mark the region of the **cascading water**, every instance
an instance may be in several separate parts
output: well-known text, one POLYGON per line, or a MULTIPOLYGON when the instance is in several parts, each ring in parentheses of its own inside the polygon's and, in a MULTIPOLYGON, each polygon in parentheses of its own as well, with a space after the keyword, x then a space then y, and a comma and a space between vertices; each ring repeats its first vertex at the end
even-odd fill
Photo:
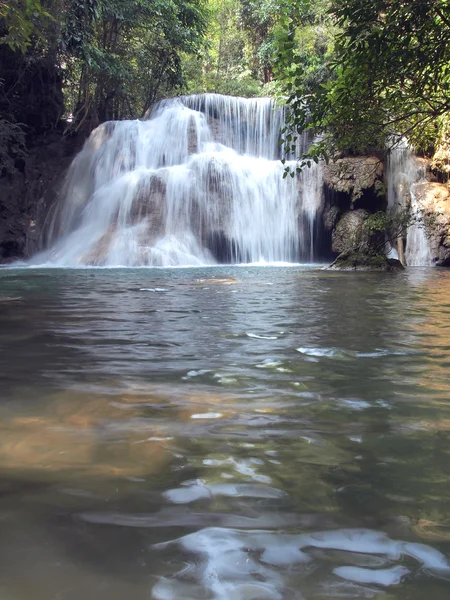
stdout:
POLYGON ((415 184, 423 179, 422 169, 418 165, 412 150, 405 140, 401 139, 392 149, 389 156, 387 177, 388 185, 388 211, 392 214, 399 210, 406 209, 409 201, 414 221, 407 231, 406 240, 405 258, 407 266, 428 266, 432 264, 431 252, 423 224, 421 221, 422 213, 414 192, 415 184))
MULTIPOLYGON (((47 237, 47 250, 34 258, 35 263, 49 262, 62 266, 90 265, 163 266, 210 264, 217 262, 311 262, 315 257, 315 220, 322 201, 320 166, 315 165, 294 178, 283 178, 279 139, 285 121, 283 109, 276 108, 271 98, 246 99, 207 94, 162 101, 154 109, 147 120, 104 123, 94 131, 69 170, 62 198, 50 225, 47 237)), ((298 153, 302 152, 306 143, 305 139, 298 141, 298 153)), ((287 162, 295 169, 296 162, 287 162)))

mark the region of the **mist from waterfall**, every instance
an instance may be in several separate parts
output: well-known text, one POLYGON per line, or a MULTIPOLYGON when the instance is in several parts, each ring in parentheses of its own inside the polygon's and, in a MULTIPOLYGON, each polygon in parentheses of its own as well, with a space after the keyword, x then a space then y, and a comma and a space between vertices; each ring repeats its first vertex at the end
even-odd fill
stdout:
POLYGON ((430 249, 423 222, 421 209, 418 203, 414 192, 415 184, 424 179, 424 174, 406 140, 400 139, 392 149, 389 155, 387 168, 388 196, 388 212, 392 214, 399 210, 406 209, 409 205, 414 220, 411 226, 407 229, 406 238, 405 258, 407 266, 428 266, 432 264, 432 259, 430 249))
MULTIPOLYGON (((156 105, 147 119, 104 123, 94 131, 70 167, 60 201, 48 227, 45 251, 34 258, 33 263, 50 263, 60 266, 96 265, 101 266, 178 266, 221 263, 280 262, 312 262, 316 255, 316 218, 322 202, 321 167, 316 165, 293 177, 283 178, 280 139, 285 122, 285 111, 268 98, 247 99, 208 94, 165 100, 156 105)), ((297 156, 306 149, 307 139, 297 141, 297 156)), ((287 160, 286 164, 295 171, 296 161, 287 160)))

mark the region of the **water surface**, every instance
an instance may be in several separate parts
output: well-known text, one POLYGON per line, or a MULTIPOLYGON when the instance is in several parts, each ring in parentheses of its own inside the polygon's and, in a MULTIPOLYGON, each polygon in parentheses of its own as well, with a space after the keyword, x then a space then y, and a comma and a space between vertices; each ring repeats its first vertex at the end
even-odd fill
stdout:
POLYGON ((357 598, 396 600, 448 599, 450 591, 450 376, 450 272, 416 269, 397 274, 332 273, 310 268, 218 267, 193 269, 5 269, 0 271, 0 597, 5 600, 231 599, 235 600, 357 598))

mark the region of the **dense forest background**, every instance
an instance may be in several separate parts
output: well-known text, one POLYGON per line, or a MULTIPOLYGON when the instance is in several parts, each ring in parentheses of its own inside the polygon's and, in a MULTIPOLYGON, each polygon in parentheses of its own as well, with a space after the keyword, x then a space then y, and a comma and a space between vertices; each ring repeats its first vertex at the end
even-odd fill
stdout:
POLYGON ((362 154, 384 149, 401 135, 406 135, 419 151, 433 155, 435 166, 445 173, 448 169, 450 94, 450 8, 447 0, 315 0, 0 0, 0 172, 3 177, 20 167, 31 137, 55 130, 66 136, 86 135, 101 122, 113 119, 141 118, 159 98, 186 93, 213 92, 245 96, 273 95, 290 107, 290 127, 283 140, 288 146, 304 128, 312 129, 318 140, 299 161, 304 162, 346 154, 362 154))

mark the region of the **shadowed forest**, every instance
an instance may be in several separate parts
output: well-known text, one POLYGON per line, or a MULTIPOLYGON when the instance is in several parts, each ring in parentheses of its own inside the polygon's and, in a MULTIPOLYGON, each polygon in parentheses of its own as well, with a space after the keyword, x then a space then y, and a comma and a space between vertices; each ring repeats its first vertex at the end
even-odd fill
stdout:
POLYGON ((406 135, 417 150, 433 158, 433 168, 445 178, 448 167, 450 88, 450 8, 445 0, 378 0, 368 3, 358 0, 165 0, 1 0, 0 5, 0 169, 3 176, 21 167, 30 137, 59 129, 66 135, 86 134, 106 120, 141 118, 160 98, 182 94, 213 92, 247 97, 272 95, 290 108, 290 125, 284 140, 288 146, 305 127, 321 138, 300 159, 303 163, 320 158, 381 151, 393 136, 406 135))

